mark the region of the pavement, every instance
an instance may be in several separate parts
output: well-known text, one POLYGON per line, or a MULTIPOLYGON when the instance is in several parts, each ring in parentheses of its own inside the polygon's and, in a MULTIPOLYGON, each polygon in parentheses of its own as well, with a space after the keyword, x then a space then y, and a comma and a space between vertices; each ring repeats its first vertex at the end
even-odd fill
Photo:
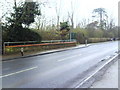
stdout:
POLYGON ((79 81, 80 83, 86 75, 86 73, 83 73, 95 65, 101 62, 106 62, 109 57, 115 54, 115 53, 118 49, 118 42, 107 42, 105 43, 101 43, 88 46, 89 47, 81 48, 71 49, 60 52, 53 53, 41 55, 33 56, 35 57, 20 58, 9 60, 3 61, 2 64, 3 68, 2 69, 2 76, 0 76, 0 79, 2 79, 2 87, 5 88, 67 88, 65 87, 71 88, 75 88, 79 81))
POLYGON ((102 79, 101 79, 93 84, 92 84, 90 88, 118 88, 118 61, 116 61, 113 65, 109 67, 109 68, 102 77, 102 79))

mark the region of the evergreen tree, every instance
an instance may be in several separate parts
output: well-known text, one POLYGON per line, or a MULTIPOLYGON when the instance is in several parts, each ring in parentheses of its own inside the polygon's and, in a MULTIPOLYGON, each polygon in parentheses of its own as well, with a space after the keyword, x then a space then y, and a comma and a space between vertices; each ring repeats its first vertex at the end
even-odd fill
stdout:
POLYGON ((22 3, 18 6, 15 5, 13 8, 14 10, 14 12, 10 14, 12 16, 8 18, 7 17, 8 25, 6 28, 7 28, 5 35, 3 33, 3 37, 6 36, 7 36, 6 40, 4 41, 13 41, 11 42, 16 41, 32 41, 30 40, 35 41, 41 41, 41 39, 40 35, 39 35, 35 32, 29 29, 29 25, 35 21, 35 16, 37 15, 41 15, 39 8, 39 4, 38 4, 35 2, 26 2, 22 3), (26 27, 24 29, 23 25, 23 23, 26 27))

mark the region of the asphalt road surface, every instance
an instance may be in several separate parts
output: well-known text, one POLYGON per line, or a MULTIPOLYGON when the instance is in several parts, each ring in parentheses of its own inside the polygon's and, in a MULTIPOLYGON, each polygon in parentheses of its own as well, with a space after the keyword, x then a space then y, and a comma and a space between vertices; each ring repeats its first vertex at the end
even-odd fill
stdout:
POLYGON ((85 71, 102 60, 103 59, 108 57, 109 56, 114 54, 118 49, 118 43, 117 41, 115 42, 110 42, 95 44, 92 45, 84 48, 69 50, 55 53, 38 56, 31 57, 27 58, 15 59, 8 61, 4 61, 2 64, 3 68, 2 69, 2 76, 0 76, 0 79, 2 79, 2 87, 5 88, 60 88, 68 85, 65 84, 71 83, 71 87, 73 83, 71 80, 79 75, 83 72, 85 71))

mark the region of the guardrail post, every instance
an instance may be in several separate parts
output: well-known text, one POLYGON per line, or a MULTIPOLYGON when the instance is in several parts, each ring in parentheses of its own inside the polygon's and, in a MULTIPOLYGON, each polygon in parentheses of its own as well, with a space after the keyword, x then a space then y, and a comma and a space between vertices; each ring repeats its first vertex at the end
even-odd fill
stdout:
POLYGON ((3 54, 5 54, 5 43, 4 41, 3 47, 4 51, 3 49, 3 54))
POLYGON ((87 46, 87 38, 85 41, 85 46, 87 46))

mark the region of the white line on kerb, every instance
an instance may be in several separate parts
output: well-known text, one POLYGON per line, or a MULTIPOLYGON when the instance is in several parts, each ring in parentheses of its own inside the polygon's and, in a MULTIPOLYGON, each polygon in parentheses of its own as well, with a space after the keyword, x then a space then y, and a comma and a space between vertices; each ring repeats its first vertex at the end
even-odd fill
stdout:
POLYGON ((27 69, 23 70, 13 73, 8 74, 3 76, 0 76, 0 78, 2 78, 6 77, 20 73, 34 69, 39 68, 37 67, 38 66, 27 69))
POLYGON ((75 87, 76 88, 78 88, 82 85, 88 80, 92 77, 98 72, 105 66, 118 56, 118 54, 113 57, 107 62, 98 69, 91 75, 84 80, 75 87))
POLYGON ((66 60, 77 56, 81 56, 81 54, 77 54, 79 55, 76 55, 69 57, 62 59, 58 60, 58 62, 66 60))

